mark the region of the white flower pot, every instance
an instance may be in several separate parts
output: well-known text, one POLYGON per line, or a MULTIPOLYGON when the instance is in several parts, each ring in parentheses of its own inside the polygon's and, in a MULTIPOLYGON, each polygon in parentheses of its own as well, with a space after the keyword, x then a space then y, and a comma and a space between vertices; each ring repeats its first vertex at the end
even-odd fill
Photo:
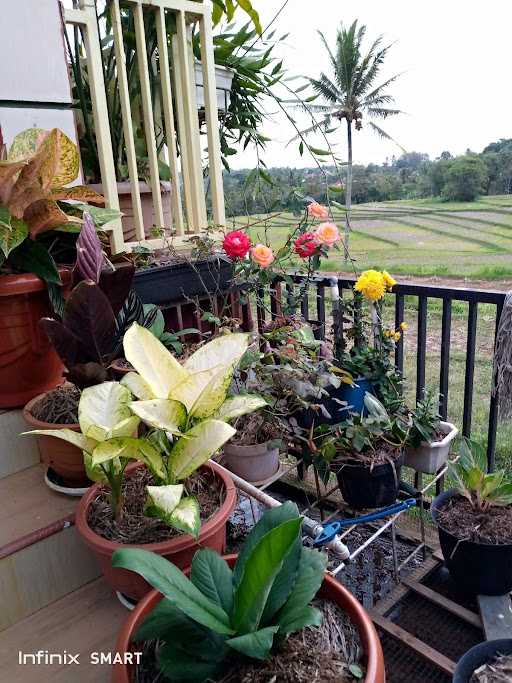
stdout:
POLYGON ((458 433, 458 428, 451 423, 442 421, 440 424, 440 429, 445 435, 442 440, 429 443, 423 441, 418 448, 408 447, 405 450, 405 459, 404 464, 414 469, 419 472, 430 474, 436 473, 447 462, 449 455, 451 443, 458 433))
POLYGON ((240 477, 251 483, 263 481, 273 476, 279 470, 279 448, 271 446, 272 442, 266 442, 266 443, 247 446, 238 445, 229 443, 224 446, 224 459, 223 464, 231 471, 240 477))

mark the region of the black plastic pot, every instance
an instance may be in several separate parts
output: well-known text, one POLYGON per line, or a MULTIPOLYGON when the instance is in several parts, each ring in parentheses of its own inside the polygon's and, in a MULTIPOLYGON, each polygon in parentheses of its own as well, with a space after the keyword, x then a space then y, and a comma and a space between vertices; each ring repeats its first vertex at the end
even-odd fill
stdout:
POLYGON ((146 268, 136 271, 133 283, 133 287, 143 302, 164 305, 183 300, 189 297, 206 297, 217 292, 223 292, 229 289, 233 273, 233 266, 231 262, 226 260, 213 258, 195 262, 192 266, 188 263, 180 263, 146 268))
POLYGON ((346 503, 354 509, 373 508, 385 507, 396 502, 398 495, 400 483, 400 475, 403 455, 392 463, 386 463, 370 468, 362 464, 343 464, 336 473, 340 489, 346 503))
POLYGON ((461 540, 440 526, 438 519, 438 512, 452 496, 459 495, 455 489, 450 489, 437 496, 432 503, 431 510, 432 516, 438 527, 440 543, 446 565, 453 579, 461 589, 469 593, 487 595, 501 595, 512 591, 512 544, 494 545, 461 540))
POLYGON ((497 654, 504 655, 512 655, 512 639, 497 639, 481 643, 473 647, 464 654, 458 662, 453 676, 452 683, 469 683, 474 672, 478 668, 494 658, 497 654))

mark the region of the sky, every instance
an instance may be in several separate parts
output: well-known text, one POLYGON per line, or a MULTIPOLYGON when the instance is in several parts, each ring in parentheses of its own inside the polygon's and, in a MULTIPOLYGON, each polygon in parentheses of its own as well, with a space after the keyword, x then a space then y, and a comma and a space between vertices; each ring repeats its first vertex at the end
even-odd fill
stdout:
MULTIPOLYGON (((407 113, 382 122, 382 127, 408 151, 426 152, 434 159, 445 149, 455 155, 464 153, 467 148, 479 152, 490 142, 503 137, 512 137, 512 2, 508 0, 430 0, 426 3, 415 0, 360 0, 351 3, 340 0, 290 0, 274 24, 277 36, 290 32, 279 52, 290 75, 316 76, 323 70, 329 75, 329 62, 316 30, 320 30, 334 47, 336 28, 340 22, 351 23, 355 18, 366 25, 368 40, 383 34, 386 43, 394 43, 382 72, 382 80, 398 72, 403 74, 390 88, 398 108, 407 113)), ((297 141, 288 144, 294 133, 291 126, 271 102, 265 106, 268 116, 261 132, 271 138, 262 157, 268 166, 313 167, 313 159, 299 156, 297 141)), ((367 126, 354 137, 354 163, 380 163, 402 151, 392 142, 380 140, 367 126)), ((252 0, 259 11, 263 26, 268 24, 285 0, 252 0)), ((229 158, 232 168, 253 167, 256 160, 254 151, 248 150, 229 158)), ((346 158, 345 128, 330 138, 340 144, 335 150, 342 159, 346 158)), ((300 129, 308 126, 308 117, 294 113, 300 129)), ((310 143, 322 147, 321 141, 312 137, 310 143)), ((288 85, 298 87, 299 81, 291 81, 288 85)))

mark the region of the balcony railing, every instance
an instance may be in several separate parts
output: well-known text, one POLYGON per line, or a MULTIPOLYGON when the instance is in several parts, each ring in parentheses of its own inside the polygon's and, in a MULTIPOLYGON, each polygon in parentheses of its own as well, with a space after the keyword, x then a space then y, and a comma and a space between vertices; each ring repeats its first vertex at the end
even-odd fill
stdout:
MULTIPOLYGON (((428 317, 429 302, 437 301, 442 308, 441 319, 438 389, 440 396, 439 413, 444 420, 449 416, 450 396, 450 360, 452 333, 452 302, 466 302, 467 308, 462 424, 462 434, 470 438, 472 429, 473 400, 475 385, 475 364, 478 312, 479 304, 489 304, 491 313, 487 308, 485 322, 493 328, 491 336, 494 340, 506 293, 499 291, 404 283, 395 285, 389 297, 393 297, 394 321, 396 330, 404 320, 406 306, 417 310, 415 378, 410 377, 411 368, 408 369, 409 380, 415 379, 415 395, 417 401, 422 397, 426 384, 428 317)), ((318 274, 311 282, 300 303, 301 314, 314 326, 318 338, 325 339, 331 330, 334 347, 338 350, 343 349, 346 343, 340 312, 343 308, 343 293, 351 290, 356 280, 352 278, 339 279, 318 274), (337 301, 337 291, 341 297, 337 301)), ((281 283, 276 283, 267 297, 269 306, 261 304, 257 307, 257 323, 260 330, 267 321, 279 314, 281 297, 293 295, 292 288, 289 284, 283 289, 281 283)), ((497 398, 488 393, 487 452, 489 470, 494 470, 498 413, 497 398)), ((404 372, 404 336, 402 336, 395 349, 395 363, 400 370, 404 372)), ((355 314, 356 318, 362 314, 362 310, 356 307, 355 314)), ((260 292, 262 301, 265 292, 260 292)), ((492 357, 492 348, 488 352, 492 357)))

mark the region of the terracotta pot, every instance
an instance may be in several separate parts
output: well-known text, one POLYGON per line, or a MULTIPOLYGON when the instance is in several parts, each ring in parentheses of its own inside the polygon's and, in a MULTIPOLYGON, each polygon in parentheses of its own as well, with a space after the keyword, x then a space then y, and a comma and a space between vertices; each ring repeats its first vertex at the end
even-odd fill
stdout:
MULTIPOLYGON (((77 508, 75 524, 79 534, 96 556, 106 580, 114 590, 122 593, 133 600, 139 600, 151 590, 150 585, 139 575, 129 571, 112 567, 112 554, 121 547, 141 547, 146 550, 154 552, 165 557, 182 569, 190 565, 193 556, 200 547, 208 547, 220 553, 224 552, 226 541, 226 523, 235 506, 237 497, 235 486, 231 478, 214 463, 209 462, 201 468, 210 473, 222 482, 225 492, 225 496, 220 508, 206 523, 202 524, 200 534, 197 540, 188 534, 181 534, 161 542, 134 545, 122 544, 105 539, 91 530, 87 522, 88 508, 98 493, 100 485, 93 485, 81 499, 77 508)), ((145 465, 137 464, 126 471, 126 476, 130 476, 135 471, 145 465)))
MULTIPOLYGON (((62 380, 63 365, 43 331, 39 328, 38 323, 41 318, 52 315, 45 282, 32 273, 25 274, 0 276, 0 408, 13 408, 22 406, 35 396, 57 386, 62 380)), ((67 287, 71 279, 71 272, 62 268, 60 273, 63 284, 67 287)))
POLYGON ((223 450, 225 466, 231 471, 240 477, 251 483, 264 481, 274 475, 279 470, 279 448, 269 448, 269 442, 246 446, 229 443, 225 445, 223 450))
MULTIPOLYGON (((129 181, 117 182, 117 191, 119 200, 120 210, 123 214, 121 220, 123 231, 125 241, 136 241, 135 223, 132 198, 131 193, 131 184, 129 181)), ((154 209, 152 194, 150 186, 146 182, 139 180, 139 190, 143 220, 145 231, 145 235, 147 239, 154 237, 151 232, 152 227, 158 223, 154 209)), ((170 192, 171 186, 169 181, 160 181, 161 194, 164 222, 167 227, 171 224, 171 196, 170 192)), ((88 185, 100 194, 104 194, 102 183, 88 185)))
POLYGON ((126 367, 119 362, 125 359, 116 359, 110 364, 110 368, 115 376, 116 380, 121 380, 124 376, 130 372, 135 372, 134 368, 130 368, 126 367))
MULTIPOLYGON (((86 476, 83 453, 77 446, 52 436, 40 436, 36 436, 41 461, 53 470, 58 476, 62 478, 65 484, 75 488, 90 486, 91 482, 86 476)), ((70 429, 79 433, 80 427, 78 423, 71 424, 51 423, 39 420, 33 416, 32 411, 39 401, 43 399, 48 392, 31 399, 23 409, 23 416, 28 425, 33 429, 70 429)))
MULTIPOLYGON (((364 650, 366 671, 364 683, 385 683, 385 671, 383 653, 379 638, 371 619, 366 611, 351 593, 332 577, 326 574, 319 592, 318 597, 330 600, 335 603, 346 612, 357 629, 364 650)), ((136 651, 131 639, 147 616, 163 597, 158 591, 152 590, 135 608, 128 617, 121 630, 116 643, 115 651, 121 653, 136 651)), ((128 664, 114 664, 112 678, 112 683, 133 683, 135 666, 128 664)), ((236 561, 237 555, 229 555, 224 557, 232 568, 236 561)))

